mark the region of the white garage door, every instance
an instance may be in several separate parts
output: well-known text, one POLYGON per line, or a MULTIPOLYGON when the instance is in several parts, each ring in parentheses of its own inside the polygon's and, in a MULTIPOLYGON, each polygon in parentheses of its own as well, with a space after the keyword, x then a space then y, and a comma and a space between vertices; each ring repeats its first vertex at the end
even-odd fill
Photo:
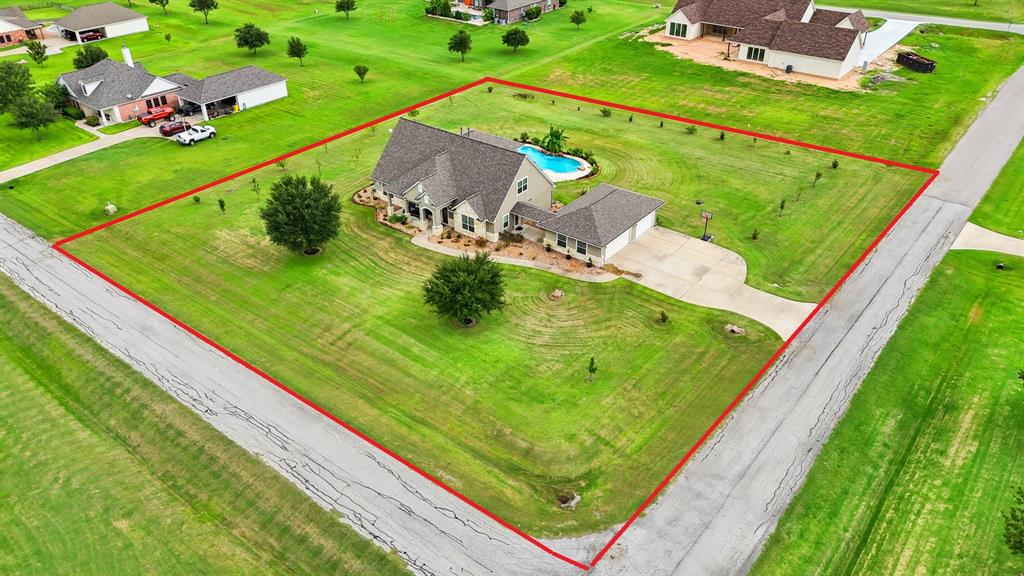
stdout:
POLYGON ((610 242, 605 248, 604 258, 606 260, 612 257, 616 253, 627 245, 630 240, 631 230, 628 230, 610 242))
POLYGON ((246 92, 237 95, 237 102, 240 108, 245 109, 253 107, 264 103, 283 98, 287 96, 287 91, 286 82, 283 81, 246 92))
POLYGON ((634 238, 638 238, 648 230, 654 226, 656 222, 656 211, 650 214, 636 224, 636 230, 634 238))

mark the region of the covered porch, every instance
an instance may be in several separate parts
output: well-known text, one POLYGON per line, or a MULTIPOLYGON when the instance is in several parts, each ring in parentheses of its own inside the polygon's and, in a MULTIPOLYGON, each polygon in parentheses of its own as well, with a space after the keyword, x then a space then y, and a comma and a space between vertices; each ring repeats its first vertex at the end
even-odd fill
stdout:
POLYGON ((449 207, 437 207, 411 200, 404 197, 388 193, 381 195, 387 204, 386 208, 388 217, 406 215, 410 224, 412 224, 422 231, 437 235, 443 233, 445 229, 451 226, 452 213, 449 207))
POLYGON ((738 33, 742 29, 723 25, 703 23, 701 25, 700 37, 716 38, 724 41, 738 33))

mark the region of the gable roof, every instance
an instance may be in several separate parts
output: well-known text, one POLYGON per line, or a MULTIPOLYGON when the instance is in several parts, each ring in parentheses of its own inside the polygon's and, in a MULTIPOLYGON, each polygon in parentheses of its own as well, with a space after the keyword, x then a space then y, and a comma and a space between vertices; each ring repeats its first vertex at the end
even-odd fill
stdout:
POLYGON ((862 32, 868 31, 870 27, 862 11, 858 10, 854 12, 847 12, 835 10, 821 9, 816 9, 810 18, 809 22, 813 24, 821 24, 831 26, 836 26, 848 18, 852 28, 862 32))
POLYGON ((496 0, 487 6, 495 10, 508 11, 526 7, 535 4, 539 4, 542 0, 496 0))
POLYGON ((468 202, 480 219, 493 222, 523 163, 528 161, 526 156, 508 147, 487 141, 499 137, 472 131, 468 135, 452 133, 402 117, 399 121, 373 171, 371 178, 381 183, 387 193, 401 195, 418 184, 423 188, 417 192, 428 195, 431 205, 439 207, 454 203, 468 202))
POLYGON ((180 84, 183 88, 179 93, 179 97, 194 103, 203 105, 225 99, 255 89, 285 81, 285 78, 261 68, 251 65, 211 76, 200 80, 184 74, 176 73, 166 76, 168 80, 180 84))
POLYGON ((69 30, 77 31, 100 27, 111 24, 145 18, 145 16, 135 11, 110 2, 104 2, 80 7, 64 17, 54 22, 56 26, 69 30))
POLYGON ((738 28, 745 28, 764 18, 771 16, 775 19, 800 20, 812 0, 678 0, 672 12, 682 10, 684 15, 693 23, 703 22, 738 28))
MULTIPOLYGON (((140 62, 136 62, 134 67, 107 58, 87 68, 62 74, 58 77, 66 86, 72 98, 96 109, 101 109, 141 99, 151 85, 160 78, 148 72, 140 62), (80 83, 91 83, 100 82, 89 94, 85 93, 80 83)), ((176 90, 179 86, 171 80, 174 87, 170 90, 163 90, 162 93, 176 90)))
POLYGON ((645 217, 665 204, 664 201, 611 185, 603 183, 572 202, 551 217, 538 222, 539 227, 580 240, 591 245, 603 247, 607 245, 645 217))
POLYGON ((0 19, 26 30, 42 27, 41 23, 28 19, 20 7, 15 7, 0 8, 0 19))
POLYGON ((860 33, 854 29, 817 24, 787 21, 781 24, 777 33, 769 46, 773 50, 833 60, 844 60, 856 41, 860 33))

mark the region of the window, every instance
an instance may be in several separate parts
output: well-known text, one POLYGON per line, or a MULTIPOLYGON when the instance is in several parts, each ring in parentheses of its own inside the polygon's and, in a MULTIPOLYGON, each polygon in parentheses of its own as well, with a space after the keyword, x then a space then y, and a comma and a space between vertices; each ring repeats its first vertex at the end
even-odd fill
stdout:
POLYGON ((461 215, 461 222, 463 230, 473 233, 475 232, 475 225, 474 220, 470 217, 466 215, 461 215))
POLYGON ((509 214, 506 213, 503 217, 502 220, 502 230, 508 229, 509 225, 509 214))
POLYGON ((577 240, 576 243, 576 251, 578 254, 585 255, 587 254, 587 248, 588 248, 587 244, 581 241, 577 240))
POLYGON ((748 47, 746 56, 747 60, 762 62, 764 61, 765 53, 765 49, 763 48, 748 47))
POLYGON ((674 22, 670 22, 669 29, 669 35, 676 37, 686 37, 687 31, 687 25, 682 23, 674 22))
POLYGON ((562 234, 556 234, 556 240, 557 246, 561 248, 567 248, 567 237, 562 234))
POLYGON ((520 180, 516 183, 517 195, 521 195, 523 193, 527 191, 528 185, 528 178, 524 178, 520 180))
POLYGON ((164 95, 159 97, 146 100, 146 104, 147 108, 154 108, 158 106, 165 105, 167 104, 167 99, 166 95, 164 95))

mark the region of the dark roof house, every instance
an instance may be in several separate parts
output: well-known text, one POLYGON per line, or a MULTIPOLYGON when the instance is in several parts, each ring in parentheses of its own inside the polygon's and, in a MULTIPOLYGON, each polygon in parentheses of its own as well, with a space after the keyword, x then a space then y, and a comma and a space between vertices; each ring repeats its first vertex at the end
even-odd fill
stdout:
POLYGON ((41 23, 28 19, 20 7, 15 6, 13 7, 0 8, 0 19, 8 23, 19 27, 24 30, 34 30, 42 27, 41 23))
POLYGON ((151 94, 178 90, 180 86, 150 73, 146 69, 139 61, 131 65, 111 60, 107 58, 87 68, 62 74, 58 77, 58 82, 65 86, 73 99, 94 109, 100 110, 139 100, 151 94))
POLYGON ((593 246, 604 247, 627 231, 638 222, 664 205, 664 201, 611 185, 606 183, 602 183, 555 213, 537 221, 540 228, 581 240, 593 246))
POLYGON ((53 22, 58 27, 66 30, 81 31, 95 29, 112 24, 147 18, 144 15, 128 8, 109 2, 106 2, 79 7, 66 16, 53 22))

